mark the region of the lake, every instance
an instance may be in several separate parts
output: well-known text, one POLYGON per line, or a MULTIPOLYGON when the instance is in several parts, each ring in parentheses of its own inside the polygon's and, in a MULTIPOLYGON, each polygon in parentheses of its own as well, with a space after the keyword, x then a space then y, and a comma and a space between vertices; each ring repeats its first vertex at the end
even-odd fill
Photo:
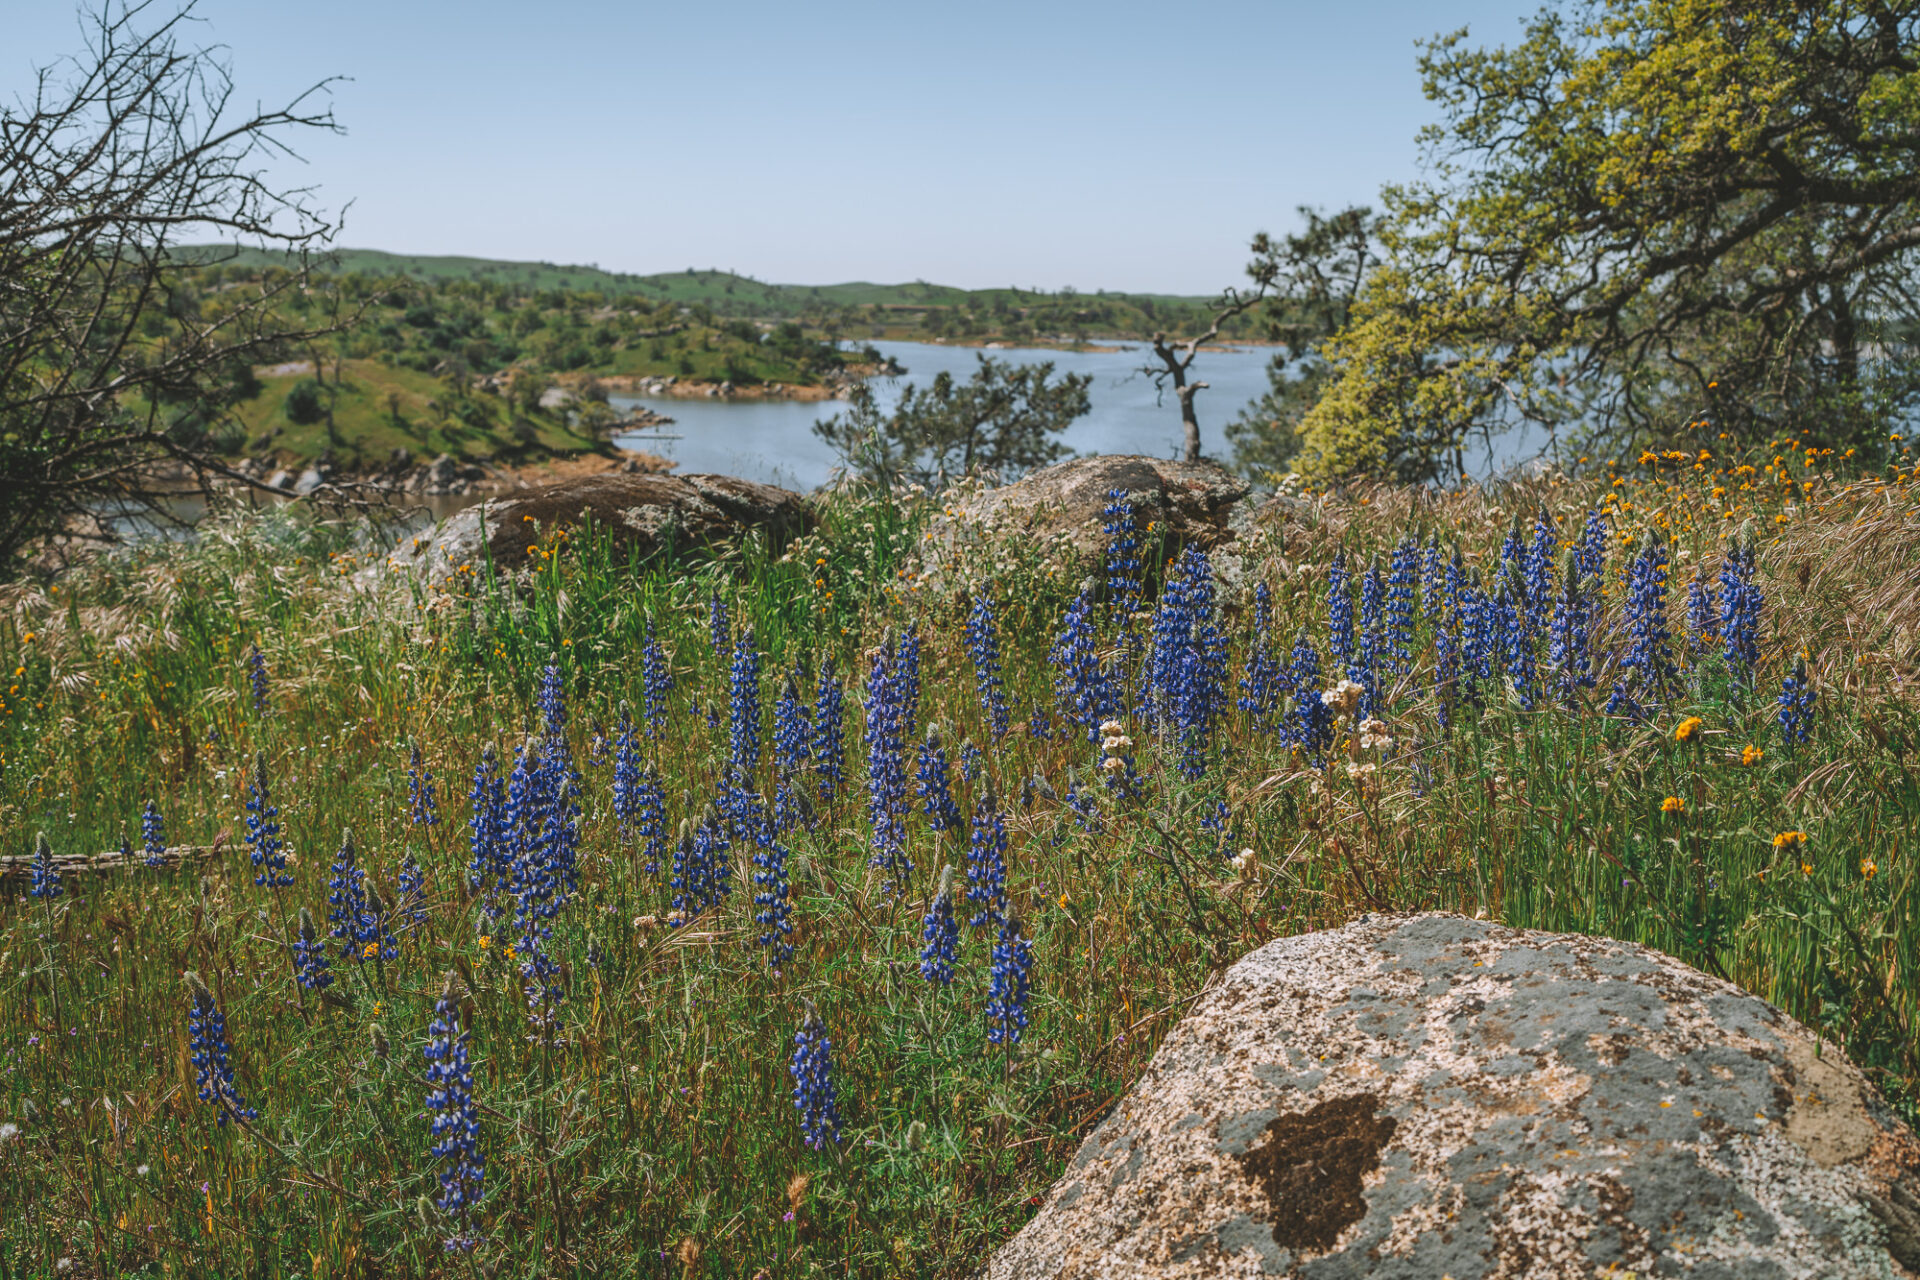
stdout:
MULTIPOLYGON (((1138 370, 1152 355, 1143 343, 1111 341, 1104 350, 1075 351, 1013 348, 997 350, 907 342, 876 342, 872 345, 908 370, 902 378, 873 381, 883 411, 894 407, 906 385, 924 385, 944 370, 960 381, 970 378, 982 354, 1013 364, 1051 361, 1059 373, 1090 374, 1091 412, 1069 427, 1061 439, 1078 453, 1132 453, 1171 458, 1179 456, 1182 434, 1177 403, 1171 393, 1161 397, 1152 380, 1138 370)), ((619 436, 618 443, 673 459, 682 473, 718 472, 804 491, 825 483, 840 459, 811 432, 812 424, 845 408, 841 402, 656 398, 614 395, 609 398, 616 408, 644 407, 676 419, 664 432, 681 438, 667 440, 645 432, 619 436)), ((1223 428, 1267 388, 1266 367, 1274 348, 1238 347, 1200 353, 1191 376, 1210 385, 1196 397, 1204 450, 1226 461, 1232 453, 1223 428)), ((1537 436, 1524 433, 1501 438, 1469 455, 1469 471, 1481 479, 1533 457, 1543 443, 1537 436)))

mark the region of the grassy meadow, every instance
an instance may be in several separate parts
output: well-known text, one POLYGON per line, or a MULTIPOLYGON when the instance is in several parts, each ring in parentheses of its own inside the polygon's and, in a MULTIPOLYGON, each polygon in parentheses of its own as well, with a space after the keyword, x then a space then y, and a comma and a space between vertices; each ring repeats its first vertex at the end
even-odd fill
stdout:
POLYGON ((170 845, 220 846, 206 861, 90 874, 13 875, 0 906, 0 1271, 1 1276, 959 1276, 1014 1231, 1213 974, 1261 942, 1381 910, 1446 909, 1642 941, 1744 984, 1841 1043, 1908 1117, 1920 1106, 1920 520, 1909 453, 1880 475, 1786 441, 1750 460, 1681 452, 1483 490, 1292 492, 1204 566, 1119 508, 1110 566, 1072 565, 1059 543, 1010 538, 931 558, 937 497, 828 498, 819 528, 785 547, 756 540, 676 567, 624 562, 593 529, 527 529, 541 568, 519 584, 469 564, 447 582, 409 583, 382 564, 398 533, 235 514, 190 544, 148 545, 59 577, 0 588, 0 843, 11 856, 140 850, 150 800, 170 845), (430 1123, 452 1114, 485 1164, 468 1205, 446 1204, 430 1123), (819 1146, 806 1143, 793 1068, 801 1032, 829 1037, 836 1135, 813 1055, 802 1064, 819 1146), (257 885, 247 818, 280 824, 289 884, 257 885), (1331 652, 1329 575, 1347 570, 1357 666, 1331 652), (844 693, 844 775, 834 782, 823 701, 844 693), (305 908, 330 981, 295 959, 305 908), (427 1078, 456 1060, 463 1033, 472 1093, 427 1078), (975 829, 1006 831, 1004 890, 975 829), (945 944, 939 873, 950 865, 956 941, 945 944), (489 744, 505 805, 472 781, 489 744), (1002 684, 980 679, 989 612, 1002 684), (1747 625, 1755 647, 1730 661, 1728 632, 1747 625), (1721 623, 1722 571, 1734 585, 1734 623, 1721 623))

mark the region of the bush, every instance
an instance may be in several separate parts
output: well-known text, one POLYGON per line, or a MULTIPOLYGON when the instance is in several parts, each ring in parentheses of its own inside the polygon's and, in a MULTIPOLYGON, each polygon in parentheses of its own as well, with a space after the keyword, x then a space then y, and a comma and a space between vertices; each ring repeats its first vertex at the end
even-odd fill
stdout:
POLYGON ((291 422, 301 425, 309 425, 321 421, 325 411, 320 384, 313 379, 302 379, 291 388, 284 403, 285 412, 291 422))

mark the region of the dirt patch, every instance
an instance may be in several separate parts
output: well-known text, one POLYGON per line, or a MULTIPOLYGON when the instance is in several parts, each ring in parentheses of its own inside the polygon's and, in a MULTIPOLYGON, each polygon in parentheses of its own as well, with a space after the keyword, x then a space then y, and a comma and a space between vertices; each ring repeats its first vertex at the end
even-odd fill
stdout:
POLYGON ((1304 1113, 1277 1116, 1267 1127, 1265 1144, 1236 1158, 1251 1179, 1263 1188, 1272 1206, 1274 1243, 1293 1250, 1331 1250, 1346 1227, 1366 1216, 1363 1179, 1379 1167, 1379 1155, 1397 1127, 1394 1118, 1376 1116, 1381 1100, 1370 1094, 1331 1099, 1304 1113))

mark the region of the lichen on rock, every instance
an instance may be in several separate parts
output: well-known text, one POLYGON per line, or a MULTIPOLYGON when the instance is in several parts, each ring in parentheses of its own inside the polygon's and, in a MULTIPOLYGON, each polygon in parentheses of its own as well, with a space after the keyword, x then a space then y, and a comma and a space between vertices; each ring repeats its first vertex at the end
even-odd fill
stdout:
POLYGON ((1523 1280, 1664 1275, 1897 1280, 1920 1271, 1920 1145, 1843 1055, 1764 1001, 1647 948, 1600 938, 1521 931, 1450 915, 1371 916, 1344 928, 1276 941, 1243 958, 1170 1035, 1138 1084, 1088 1139, 1033 1221, 987 1262, 987 1280, 1051 1277, 1382 1277, 1523 1280))

